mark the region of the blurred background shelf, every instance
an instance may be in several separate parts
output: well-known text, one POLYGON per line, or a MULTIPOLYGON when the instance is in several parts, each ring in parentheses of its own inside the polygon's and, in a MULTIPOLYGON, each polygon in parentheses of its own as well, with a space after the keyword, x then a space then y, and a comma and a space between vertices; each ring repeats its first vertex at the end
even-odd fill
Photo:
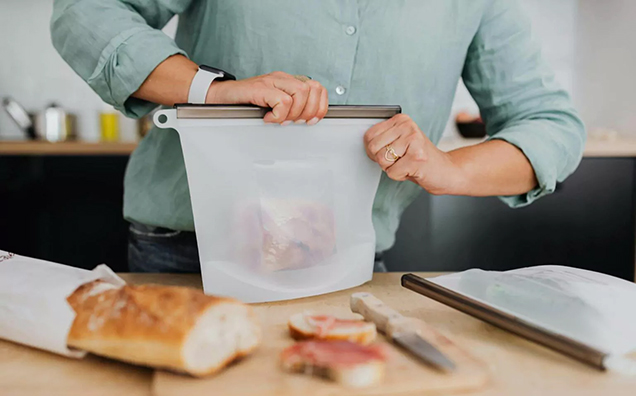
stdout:
POLYGON ((0 141, 0 155, 22 156, 45 155, 58 155, 62 156, 73 155, 130 155, 138 144, 134 142, 108 143, 96 142, 82 142, 78 141, 53 143, 47 142, 15 141, 0 141))

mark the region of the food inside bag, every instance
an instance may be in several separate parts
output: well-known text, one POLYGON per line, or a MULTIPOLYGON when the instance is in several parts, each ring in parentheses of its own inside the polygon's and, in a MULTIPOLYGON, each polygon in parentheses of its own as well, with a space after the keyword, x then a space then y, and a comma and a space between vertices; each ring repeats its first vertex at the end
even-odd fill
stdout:
POLYGON ((334 254, 336 249, 335 230, 335 224, 332 210, 322 203, 284 200, 264 200, 261 204, 261 220, 263 232, 262 255, 262 265, 268 270, 296 269, 314 266, 324 262, 326 258, 334 254))
POLYGON ((236 251, 242 256, 240 262, 248 263, 251 268, 260 272, 269 272, 307 268, 326 263, 328 258, 336 253, 335 221, 333 212, 330 207, 320 202, 289 199, 264 199, 258 204, 250 205, 246 208, 241 209, 243 220, 235 228, 236 237, 245 248, 236 251))
POLYGON ((242 210, 245 221, 238 225, 236 236, 246 248, 247 255, 246 260, 255 269, 261 271, 275 271, 307 268, 323 264, 337 251, 335 222, 333 206, 332 175, 328 165, 324 159, 307 159, 299 160, 256 161, 254 165, 255 179, 257 183, 257 202, 242 210))

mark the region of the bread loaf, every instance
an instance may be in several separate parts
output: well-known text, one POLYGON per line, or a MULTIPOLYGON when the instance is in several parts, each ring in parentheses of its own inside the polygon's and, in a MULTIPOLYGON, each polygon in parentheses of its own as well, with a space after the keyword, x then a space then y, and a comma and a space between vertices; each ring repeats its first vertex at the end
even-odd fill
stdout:
POLYGON ((260 328, 250 307, 234 299, 209 296, 197 290, 189 288, 153 285, 114 287, 99 280, 79 287, 67 300, 77 314, 68 335, 68 346, 96 354, 136 364, 173 370, 197 376, 203 376, 216 372, 232 361, 253 351, 260 342, 260 328))

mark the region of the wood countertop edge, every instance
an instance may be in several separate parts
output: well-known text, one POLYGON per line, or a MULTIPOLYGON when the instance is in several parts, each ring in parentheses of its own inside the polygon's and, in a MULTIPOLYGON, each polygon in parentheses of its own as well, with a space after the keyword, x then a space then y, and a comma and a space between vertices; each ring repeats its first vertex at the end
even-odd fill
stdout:
MULTIPOLYGON (((156 284, 178 286, 187 286, 202 289, 202 282, 200 274, 179 274, 157 273, 117 273, 121 278, 128 283, 135 285, 144 284, 156 284)), ((387 272, 385 273, 374 273, 373 278, 369 283, 373 284, 376 282, 388 279, 392 279, 398 282, 403 275, 410 272, 387 272)), ((449 274, 449 272, 411 272, 423 278, 429 278, 449 274)))

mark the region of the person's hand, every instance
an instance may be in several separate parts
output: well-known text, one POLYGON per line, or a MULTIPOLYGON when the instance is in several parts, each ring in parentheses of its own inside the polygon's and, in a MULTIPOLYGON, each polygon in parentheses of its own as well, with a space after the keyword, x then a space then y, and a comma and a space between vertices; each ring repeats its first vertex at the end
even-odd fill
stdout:
POLYGON ((419 185, 433 195, 450 194, 459 189, 463 176, 460 167, 453 163, 451 155, 438 149, 419 128, 411 118, 404 114, 399 114, 386 121, 376 124, 367 131, 364 137, 364 142, 367 154, 372 160, 378 163, 391 179, 399 181, 409 180, 419 185))
POLYGON ((208 92, 206 103, 223 104, 252 104, 273 109, 264 116, 264 122, 287 125, 293 122, 301 123, 306 122, 310 125, 316 124, 326 115, 328 108, 328 92, 319 82, 277 71, 272 73, 236 81, 227 81, 213 82, 208 92))

